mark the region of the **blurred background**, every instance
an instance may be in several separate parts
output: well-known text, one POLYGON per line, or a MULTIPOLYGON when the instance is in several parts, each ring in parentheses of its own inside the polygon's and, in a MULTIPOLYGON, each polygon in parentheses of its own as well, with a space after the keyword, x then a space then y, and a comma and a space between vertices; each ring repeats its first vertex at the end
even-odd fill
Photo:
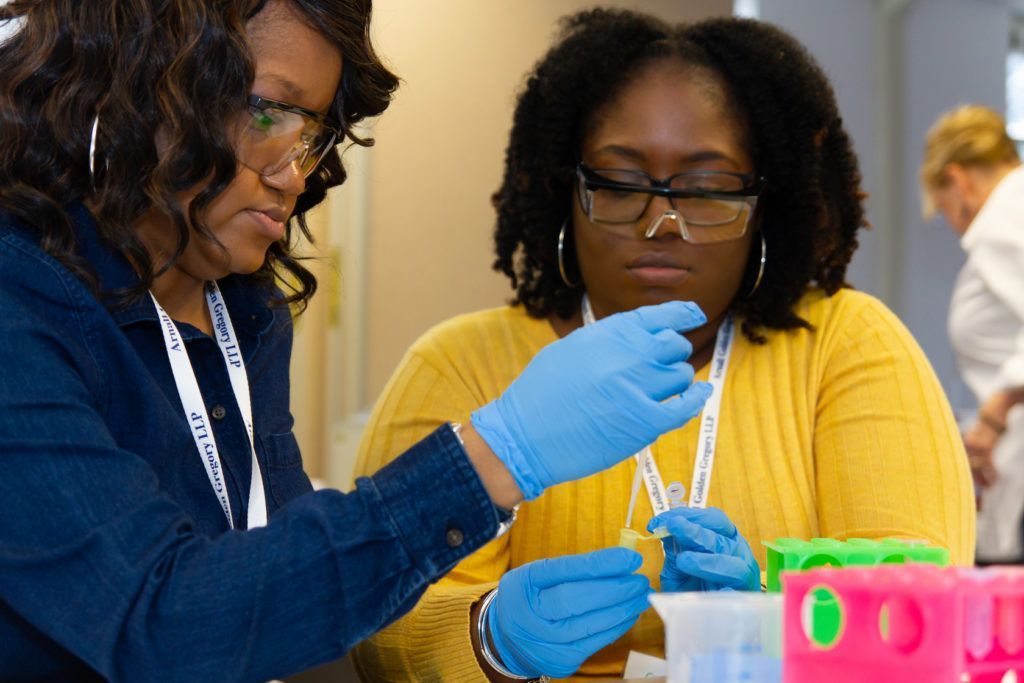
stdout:
MULTIPOLYGON (((309 474, 341 489, 349 489, 355 449, 369 410, 407 347, 430 326, 459 313, 503 304, 512 293, 507 280, 490 270, 494 214, 488 198, 499 184, 508 129, 523 76, 551 43, 560 16, 595 3, 573 0, 375 0, 373 33, 380 52, 404 81, 390 109, 368 129, 378 142, 373 149, 352 148, 344 156, 351 180, 333 193, 314 220, 319 243, 313 251, 324 292, 299 320, 293 367, 293 408, 309 474)), ((941 218, 926 224, 921 217, 917 175, 925 131, 941 113, 960 103, 979 103, 1006 114, 1014 137, 1024 139, 1024 0, 649 0, 601 4, 642 9, 674 22, 735 13, 772 22, 791 32, 809 48, 830 76, 860 159, 872 229, 863 235, 848 277, 852 285, 879 297, 899 315, 925 350, 957 411, 971 411, 974 400, 959 379, 945 329, 949 295, 964 256, 955 237, 941 218)))
MULTIPOLYGON (((582 0, 375 0, 373 32, 377 48, 403 82, 390 109, 364 131, 378 139, 373 149, 351 148, 344 155, 350 181, 333 192, 311 220, 318 242, 306 250, 322 290, 298 321, 293 366, 292 407, 308 473, 327 485, 349 489, 355 451, 367 414, 406 348, 429 327, 455 314, 503 304, 512 294, 506 279, 490 270, 494 214, 488 198, 498 186, 515 99, 525 74, 553 41, 559 16, 596 4, 582 0)), ((675 22, 733 13, 775 23, 801 39, 829 74, 860 159, 872 230, 863 234, 849 274, 851 285, 882 298, 910 328, 933 364, 955 410, 965 414, 974 408, 972 396, 958 378, 946 331, 947 302, 964 253, 943 219, 922 221, 917 176, 925 131, 941 113, 960 103, 979 103, 1006 114, 1012 137, 1024 140, 1024 0, 613 0, 603 5, 636 8, 675 22)), ((12 28, 0 25, 0 39, 12 28)))

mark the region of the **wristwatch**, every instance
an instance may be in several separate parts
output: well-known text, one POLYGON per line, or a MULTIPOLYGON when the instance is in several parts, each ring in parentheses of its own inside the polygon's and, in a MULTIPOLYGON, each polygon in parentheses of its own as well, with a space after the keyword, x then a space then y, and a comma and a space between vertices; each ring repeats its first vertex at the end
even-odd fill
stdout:
MULTIPOLYGON (((519 503, 509 510, 494 504, 494 507, 498 514, 499 522, 497 531, 494 537, 495 539, 500 537, 507 533, 516 519, 519 507, 519 503)), ((453 433, 465 451, 465 443, 461 434, 462 424, 457 422, 450 422, 449 424, 453 433)))
POLYGON ((499 523, 497 531, 494 538, 498 538, 507 533, 517 518, 519 503, 510 510, 495 505, 495 509, 499 512, 499 523))

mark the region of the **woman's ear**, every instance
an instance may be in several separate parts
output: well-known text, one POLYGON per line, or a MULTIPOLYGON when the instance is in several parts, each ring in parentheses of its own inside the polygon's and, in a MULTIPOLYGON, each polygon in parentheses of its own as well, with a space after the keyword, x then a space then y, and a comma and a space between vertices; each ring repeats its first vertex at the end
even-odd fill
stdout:
POLYGON ((943 169, 943 175, 947 185, 953 187, 959 196, 964 197, 970 194, 973 190, 974 180, 971 175, 963 165, 956 163, 947 163, 943 169))

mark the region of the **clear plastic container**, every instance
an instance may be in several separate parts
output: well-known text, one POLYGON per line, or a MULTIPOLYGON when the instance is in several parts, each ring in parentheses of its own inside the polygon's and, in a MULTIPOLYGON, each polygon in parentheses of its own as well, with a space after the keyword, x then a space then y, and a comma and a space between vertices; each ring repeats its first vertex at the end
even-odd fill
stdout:
POLYGON ((652 604, 665 623, 669 683, 780 683, 782 679, 782 595, 777 593, 723 592, 660 593, 649 596, 652 604))

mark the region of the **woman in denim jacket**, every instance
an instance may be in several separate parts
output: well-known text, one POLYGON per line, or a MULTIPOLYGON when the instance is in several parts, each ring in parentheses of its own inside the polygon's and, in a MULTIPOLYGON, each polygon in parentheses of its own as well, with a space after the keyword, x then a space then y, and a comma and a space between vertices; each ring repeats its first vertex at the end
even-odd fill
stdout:
MULTIPOLYGON (((352 492, 310 491, 292 431, 288 391, 291 320, 287 304, 304 304, 316 283, 291 252, 295 230, 307 234, 303 215, 346 177, 334 144, 345 139, 364 145, 351 126, 385 110, 397 81, 376 58, 368 38, 370 0, 132 0, 17 0, 0 8, 0 21, 14 20, 15 32, 0 45, 0 459, 0 675, 3 680, 267 680, 331 660, 412 607, 427 585, 506 526, 516 504, 554 484, 605 469, 696 414, 707 395, 706 386, 692 383, 688 343, 677 333, 705 321, 694 304, 673 303, 623 315, 554 346, 498 399, 478 409, 464 428, 446 423, 352 492)), ((559 572, 604 583, 609 628, 627 628, 646 604, 647 580, 635 574, 640 558, 622 548, 563 559, 559 572)))

